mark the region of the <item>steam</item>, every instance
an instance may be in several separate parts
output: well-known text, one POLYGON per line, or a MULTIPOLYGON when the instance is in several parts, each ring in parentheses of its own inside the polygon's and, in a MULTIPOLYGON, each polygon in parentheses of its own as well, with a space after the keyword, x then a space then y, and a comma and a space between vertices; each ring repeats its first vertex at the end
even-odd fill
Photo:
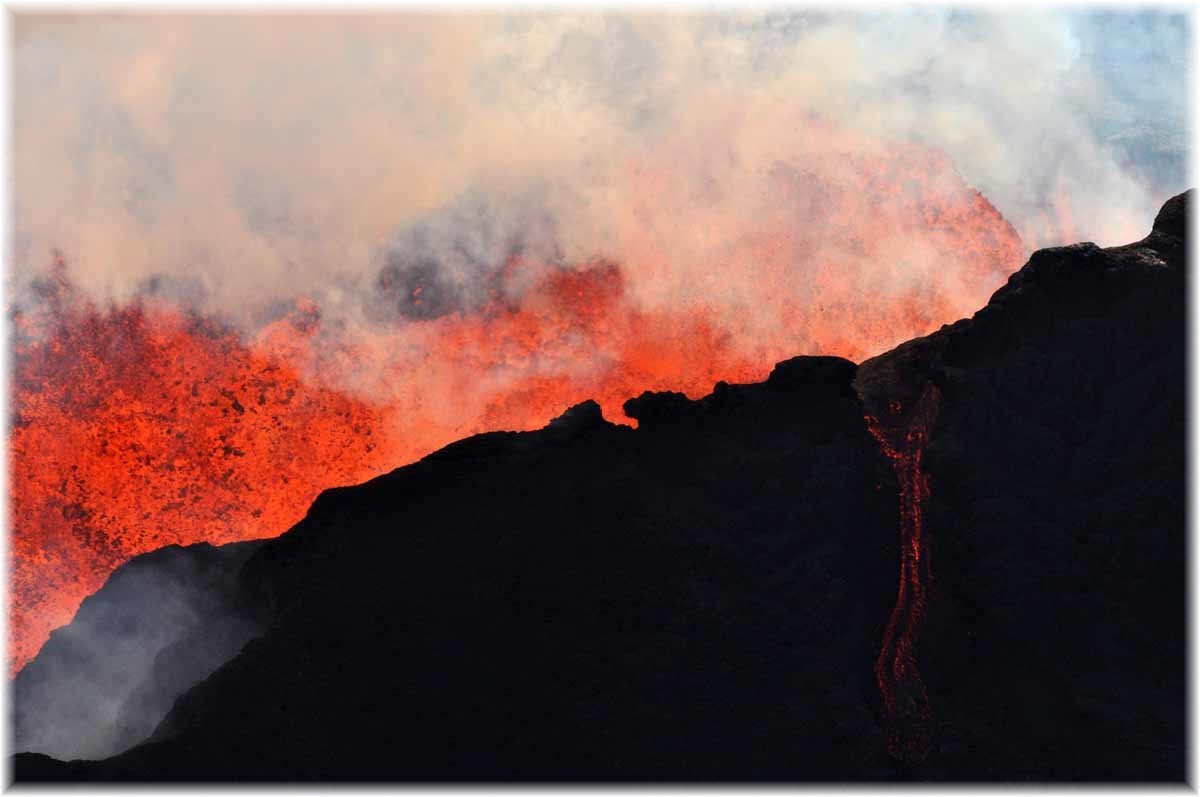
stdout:
POLYGON ((232 581, 237 569, 257 547, 257 543, 243 543, 216 548, 206 545, 166 548, 136 559, 117 570, 99 592, 84 602, 71 624, 55 632, 35 661, 17 675, 13 691, 16 751, 40 752, 63 760, 104 758, 118 753, 147 738, 170 709, 178 695, 207 676, 236 653, 259 630, 254 621, 232 607, 232 581))
POLYGON ((395 318, 431 319, 455 312, 473 312, 493 297, 488 290, 508 287, 498 281, 500 269, 514 257, 527 256, 542 262, 561 263, 554 218, 549 215, 538 191, 504 197, 470 194, 402 230, 386 247, 374 287, 376 292, 367 291, 367 309, 376 311, 374 317, 386 322, 395 318))
POLYGON ((95 296, 123 300, 154 283, 178 286, 200 309, 250 324, 276 302, 303 296, 318 302, 326 316, 377 320, 363 305, 388 262, 417 258, 437 266, 451 304, 477 301, 478 282, 516 245, 532 237, 571 264, 605 256, 626 265, 642 300, 673 301, 637 279, 646 241, 629 228, 655 230, 669 286, 690 285, 714 265, 712 219, 720 219, 721 243, 751 229, 773 197, 769 178, 777 164, 818 163, 832 151, 918 142, 945 153, 968 184, 983 192, 1017 229, 1028 248, 1087 238, 1107 245, 1138 237, 1162 199, 1183 187, 1186 20, 1180 13, 1115 11, 990 14, 918 7, 912 11, 700 15, 583 15, 322 17, 19 17, 16 24, 15 102, 16 258, 18 277, 42 267, 54 245, 66 251, 76 279, 95 296), (848 141, 800 142, 816 118, 848 141), (649 168, 659 168, 671 179, 646 184, 649 168), (647 205, 649 218, 628 218, 635 205, 647 205))

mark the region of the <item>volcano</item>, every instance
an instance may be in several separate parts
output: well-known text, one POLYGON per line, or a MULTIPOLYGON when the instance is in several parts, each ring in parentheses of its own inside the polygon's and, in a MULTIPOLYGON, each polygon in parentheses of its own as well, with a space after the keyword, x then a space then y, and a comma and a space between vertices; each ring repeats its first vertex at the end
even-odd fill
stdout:
POLYGON ((352 312, 305 298, 272 300, 262 319, 241 325, 175 295, 170 279, 150 279, 130 300, 105 303, 74 281, 79 272, 58 253, 14 314, 13 573, 11 669, 18 670, 118 565, 163 545, 218 544, 274 536, 293 525, 322 488, 363 482, 474 432, 535 429, 583 399, 595 399, 609 420, 634 423, 621 407, 644 390, 670 390, 703 397, 716 381, 749 382, 763 380, 774 362, 800 353, 862 358, 974 309, 1020 263, 1021 239, 996 207, 964 182, 945 155, 909 145, 868 159, 842 129, 811 123, 792 154, 809 168, 774 166, 759 185, 773 203, 743 229, 717 214, 706 221, 710 246, 684 269, 663 239, 662 208, 648 200, 687 191, 680 174, 645 167, 630 177, 639 188, 627 256, 618 262, 594 254, 574 260, 534 252, 515 239, 492 251, 476 251, 496 212, 448 212, 413 229, 386 253, 375 279, 351 292, 363 303, 352 312), (430 249, 429 238, 454 244, 430 249))
POLYGON ((798 357, 777 363, 763 382, 717 384, 706 397, 648 391, 622 405, 637 427, 609 422, 599 403, 584 400, 537 431, 479 433, 363 484, 326 490, 280 538, 235 546, 169 549, 135 559, 114 575, 16 676, 17 781, 846 781, 1183 781, 1185 768, 1185 314, 1188 193, 1166 202, 1146 239, 1112 249, 1086 244, 1037 251, 976 314, 858 364, 836 357, 798 357), (184 596, 175 614, 153 595, 184 596), (80 706, 113 704, 108 714, 80 706))

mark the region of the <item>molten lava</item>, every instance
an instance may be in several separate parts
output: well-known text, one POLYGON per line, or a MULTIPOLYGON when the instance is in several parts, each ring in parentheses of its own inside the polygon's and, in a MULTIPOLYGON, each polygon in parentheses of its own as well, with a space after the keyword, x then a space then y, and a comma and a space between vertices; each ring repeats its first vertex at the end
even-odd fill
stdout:
MULTIPOLYGON (((772 205, 745 228, 724 228, 719 217, 691 231, 693 250, 707 252, 704 267, 690 269, 664 241, 687 231, 654 227, 665 216, 654 200, 677 175, 668 170, 645 172, 639 199, 617 232, 622 260, 563 264, 513 258, 496 273, 490 299, 478 306, 356 324, 324 317, 325 308, 301 300, 286 314, 256 329, 238 329, 158 296, 103 307, 72 286, 61 260, 40 283, 39 295, 13 312, 15 358, 12 457, 13 562, 10 667, 20 668, 116 566, 138 554, 172 543, 225 542, 280 534, 299 519, 320 489, 367 479, 467 435, 485 430, 538 428, 573 404, 594 397, 610 419, 623 419, 622 402, 646 390, 677 390, 698 398, 720 380, 741 382, 765 379, 774 363, 798 354, 835 354, 858 360, 972 311, 1019 265, 1023 247, 1012 228, 984 198, 964 184, 946 159, 916 149, 869 156, 827 152, 806 168, 780 167, 770 175, 772 205)), ((919 546, 910 553, 887 666, 889 695, 916 690, 908 649, 920 604, 919 546)), ((913 469, 902 480, 918 546, 921 485, 913 469)), ((408 298, 425 301, 420 284, 408 298)))
POLYGON ((899 523, 901 535, 901 563, 898 596, 885 631, 875 673, 882 698, 890 752, 899 759, 914 763, 923 762, 929 749, 931 713, 926 688, 918 667, 916 647, 926 610, 926 593, 931 574, 924 524, 925 506, 930 494, 928 479, 921 469, 922 456, 941 405, 940 391, 930 384, 918 400, 906 409, 898 402, 890 402, 886 418, 867 417, 868 427, 893 465, 899 486, 899 523))
POLYGON ((16 368, 12 431, 13 592, 11 657, 17 667, 34 655, 51 629, 68 621, 82 598, 96 590, 113 569, 135 555, 167 544, 220 543, 278 534, 298 519, 319 486, 359 481, 382 470, 396 453, 378 442, 381 415, 376 408, 304 381, 293 366, 247 348, 231 331, 170 306, 148 300, 102 312, 76 294, 60 272, 39 314, 15 317, 16 368))

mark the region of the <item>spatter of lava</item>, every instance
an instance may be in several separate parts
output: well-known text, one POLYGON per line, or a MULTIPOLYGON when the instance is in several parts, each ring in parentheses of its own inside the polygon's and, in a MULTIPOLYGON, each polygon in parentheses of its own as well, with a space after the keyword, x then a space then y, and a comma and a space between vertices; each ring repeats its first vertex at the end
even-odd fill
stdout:
POLYGON ((550 264, 513 259, 502 268, 500 292, 471 310, 347 331, 307 300, 260 329, 238 330, 158 296, 102 307, 73 286, 61 261, 42 282, 37 300, 13 312, 15 358, 11 479, 13 540, 10 667, 21 667, 116 566, 138 554, 172 543, 221 542, 278 535, 299 519, 321 488, 365 480, 466 435, 485 430, 538 428, 572 404, 595 397, 609 419, 622 420, 622 402, 648 389, 705 395, 716 381, 763 380, 775 362, 800 354, 835 354, 858 360, 972 311, 1019 265, 1023 247, 1014 230, 985 199, 962 182, 944 156, 900 149, 889 155, 827 157, 806 167, 777 170, 781 204, 745 230, 697 229, 719 246, 719 264, 693 276, 672 302, 681 269, 667 264, 653 230, 635 225, 671 173, 646 173, 645 208, 631 207, 621 263, 550 264))
POLYGON ((11 660, 18 666, 34 654, 51 629, 68 621, 82 598, 96 590, 113 569, 135 555, 168 544, 221 543, 279 533, 296 520, 318 484, 354 482, 381 470, 392 454, 377 438, 382 418, 377 408, 302 380, 295 366, 248 348, 231 330, 167 304, 147 301, 101 311, 78 295, 60 269, 42 286, 44 303, 33 315, 17 314, 14 320, 16 362, 11 436, 12 568, 11 660))
POLYGON ((884 634, 880 653, 875 666, 875 675, 882 699, 890 752, 895 757, 913 763, 923 762, 929 749, 931 714, 927 691, 918 666, 916 648, 926 611, 927 589, 932 576, 928 555, 924 513, 930 493, 928 478, 921 468, 923 454, 941 406, 941 394, 935 386, 929 385, 917 401, 906 407, 895 401, 889 403, 887 414, 880 418, 867 416, 868 427, 893 465, 899 488, 899 521, 901 541, 901 565, 897 599, 884 634))

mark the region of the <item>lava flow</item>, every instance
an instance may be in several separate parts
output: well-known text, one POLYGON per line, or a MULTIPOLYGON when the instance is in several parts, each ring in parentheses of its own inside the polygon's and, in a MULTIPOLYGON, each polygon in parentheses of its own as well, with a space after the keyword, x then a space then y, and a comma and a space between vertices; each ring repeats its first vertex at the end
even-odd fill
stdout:
POLYGON ((926 610, 926 589, 932 578, 924 529, 924 510, 930 494, 928 478, 921 470, 922 455, 941 405, 941 394, 935 386, 929 385, 918 400, 906 410, 900 402, 889 402, 887 418, 867 417, 868 427, 893 465, 899 486, 899 520, 901 540, 901 563, 898 596, 885 631, 875 673, 882 698, 890 751, 893 756, 911 763, 922 763, 929 749, 931 712, 926 688, 917 664, 916 647, 926 610))

